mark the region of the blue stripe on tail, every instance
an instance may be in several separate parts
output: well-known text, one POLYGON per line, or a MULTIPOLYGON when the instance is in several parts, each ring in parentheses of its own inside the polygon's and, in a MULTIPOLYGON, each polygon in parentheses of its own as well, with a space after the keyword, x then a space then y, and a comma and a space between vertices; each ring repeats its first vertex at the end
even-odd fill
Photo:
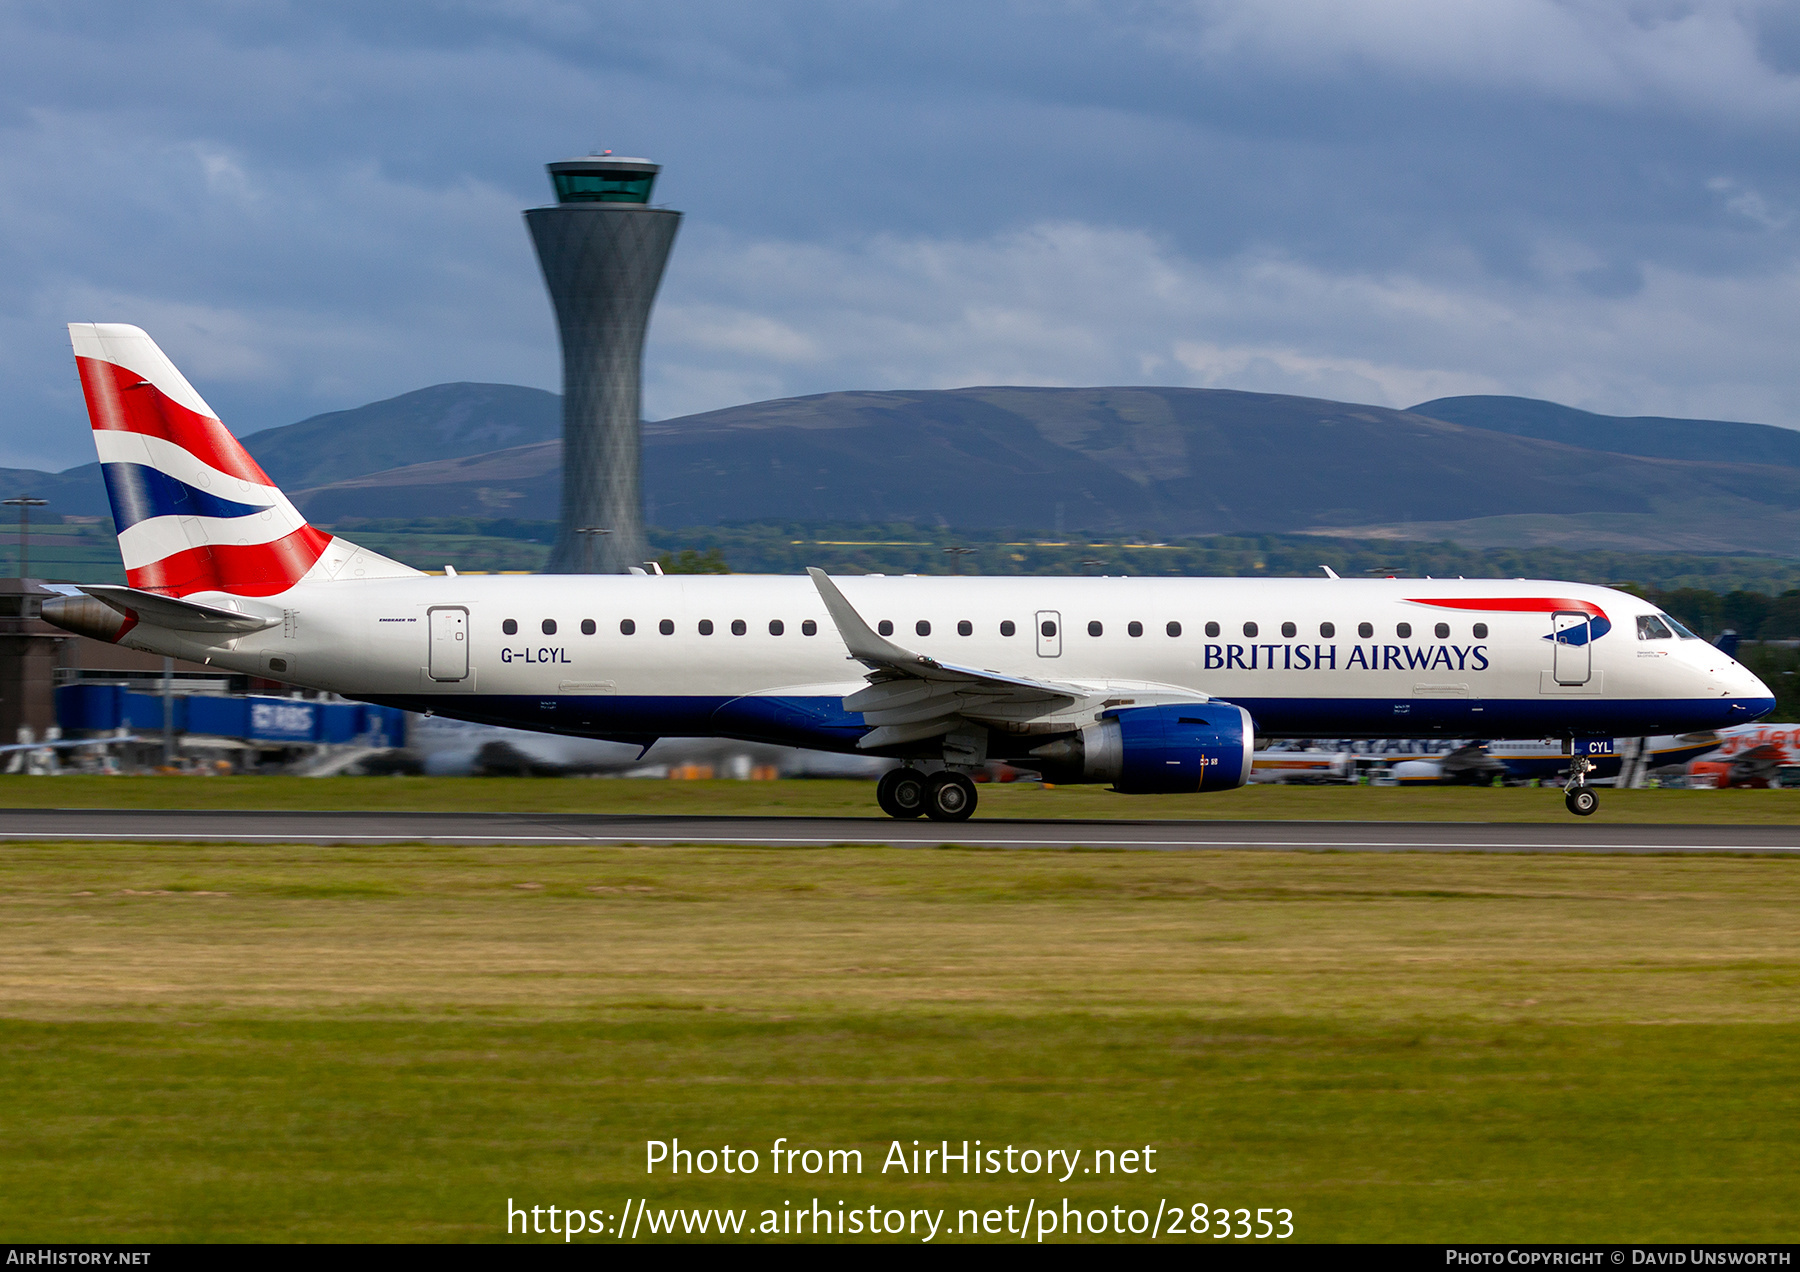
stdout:
POLYGON ((269 505, 252 505, 225 499, 188 484, 153 467, 134 463, 112 462, 102 466, 117 531, 122 533, 132 525, 159 516, 185 516, 219 518, 239 518, 265 511, 269 505))

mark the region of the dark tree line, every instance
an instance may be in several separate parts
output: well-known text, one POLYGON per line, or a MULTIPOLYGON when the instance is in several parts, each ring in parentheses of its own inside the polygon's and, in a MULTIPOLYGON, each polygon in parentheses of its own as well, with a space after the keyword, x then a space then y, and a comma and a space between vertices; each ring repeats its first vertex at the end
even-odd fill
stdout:
POLYGON ((1631 589, 1678 619, 1700 636, 1712 641, 1728 630, 1737 632, 1742 639, 1760 641, 1800 639, 1800 589, 1785 591, 1778 595, 1740 590, 1723 593, 1688 587, 1670 590, 1631 589))

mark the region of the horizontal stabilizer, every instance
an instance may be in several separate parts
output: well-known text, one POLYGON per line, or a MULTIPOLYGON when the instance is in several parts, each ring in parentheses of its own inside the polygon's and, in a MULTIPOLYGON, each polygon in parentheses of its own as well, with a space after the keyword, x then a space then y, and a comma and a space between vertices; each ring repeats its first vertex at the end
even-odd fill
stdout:
POLYGON ((157 594, 119 585, 83 585, 81 591, 129 618, 172 630, 232 636, 250 634, 280 624, 281 617, 239 611, 157 594))

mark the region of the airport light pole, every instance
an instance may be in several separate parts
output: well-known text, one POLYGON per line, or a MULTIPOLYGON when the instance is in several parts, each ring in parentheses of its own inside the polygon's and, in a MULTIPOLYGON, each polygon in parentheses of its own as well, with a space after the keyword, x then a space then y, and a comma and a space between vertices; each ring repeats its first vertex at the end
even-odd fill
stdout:
POLYGON ((162 732, 162 766, 166 769, 174 766, 175 758, 173 692, 174 658, 165 655, 162 660, 162 671, 161 692, 163 719, 162 732))
POLYGON ((952 555, 952 571, 954 575, 960 575, 963 557, 977 550, 967 546, 954 546, 944 548, 945 553, 952 555))
POLYGON ((593 574, 594 545, 596 537, 610 535, 611 529, 592 526, 585 526, 576 528, 576 533, 582 537, 583 549, 583 573, 593 574))
POLYGON ((45 499, 25 496, 4 499, 0 504, 19 507, 20 516, 19 543, 19 578, 24 579, 28 573, 29 508, 46 506, 49 501, 45 499))

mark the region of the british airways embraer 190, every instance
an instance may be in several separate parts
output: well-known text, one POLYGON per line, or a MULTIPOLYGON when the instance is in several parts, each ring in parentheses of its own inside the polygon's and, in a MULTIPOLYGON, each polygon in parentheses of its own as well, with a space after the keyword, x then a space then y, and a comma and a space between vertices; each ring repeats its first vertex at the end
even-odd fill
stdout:
POLYGON ((1751 672, 1641 599, 1602 587, 1546 581, 1002 577, 660 576, 430 576, 310 526, 144 331, 124 324, 69 326, 129 585, 91 585, 45 604, 44 617, 73 632, 349 697, 486 723, 649 744, 663 737, 723 737, 901 759, 876 791, 886 813, 960 821, 976 807, 969 769, 1000 759, 1065 783, 1109 783, 1125 794, 1227 790, 1247 781, 1255 736, 1563 738, 1572 757, 1568 807, 1585 815, 1596 808, 1583 751, 1595 739, 1745 725, 1774 708, 1772 693, 1751 672))

